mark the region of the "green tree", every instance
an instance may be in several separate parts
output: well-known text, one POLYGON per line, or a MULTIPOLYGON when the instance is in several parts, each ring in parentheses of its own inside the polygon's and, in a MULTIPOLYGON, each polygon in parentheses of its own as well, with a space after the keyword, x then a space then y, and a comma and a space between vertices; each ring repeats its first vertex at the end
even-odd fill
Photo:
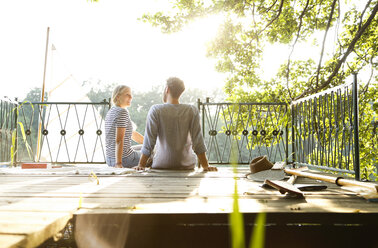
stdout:
MULTIPOLYGON (((39 125, 40 115, 44 115, 44 112, 41 112, 40 104, 34 104, 41 102, 41 88, 34 87, 27 93, 26 98, 19 102, 21 103, 18 112, 18 122, 23 124, 19 124, 18 129, 18 134, 17 136, 19 140, 18 143, 18 160, 23 161, 27 161, 33 159, 29 153, 26 146, 30 146, 33 154, 36 154, 37 143, 38 135, 37 136, 39 125), (22 131, 19 125, 22 125, 24 130, 22 131), (25 137, 25 140, 22 138, 25 137)), ((47 101, 48 97, 47 91, 45 94, 45 101, 47 101)))
MULTIPOLYGON (((179 31, 186 25, 195 20, 206 16, 220 14, 224 16, 224 22, 220 25, 217 36, 211 43, 208 49, 208 55, 218 60, 216 69, 228 75, 225 85, 225 91, 228 96, 228 100, 234 102, 275 102, 279 101, 290 102, 332 87, 345 83, 353 73, 359 73, 363 79, 359 81, 360 113, 360 129, 361 157, 368 158, 378 157, 378 152, 372 148, 372 143, 377 142, 372 135, 372 123, 378 118, 378 110, 374 107, 378 98, 377 82, 378 78, 377 70, 378 38, 378 0, 359 1, 315 0, 242 0, 214 0, 210 1, 192 0, 175 0, 172 4, 172 9, 168 11, 145 14, 141 19, 161 28, 162 32, 166 33, 179 31), (266 50, 275 45, 286 47, 287 57, 275 75, 270 79, 262 79, 263 69, 262 64, 266 50), (304 43, 310 49, 319 51, 317 58, 310 56, 294 56, 296 49, 304 43)), ((361 163, 364 170, 376 176, 376 169, 371 160, 362 159, 361 163)))

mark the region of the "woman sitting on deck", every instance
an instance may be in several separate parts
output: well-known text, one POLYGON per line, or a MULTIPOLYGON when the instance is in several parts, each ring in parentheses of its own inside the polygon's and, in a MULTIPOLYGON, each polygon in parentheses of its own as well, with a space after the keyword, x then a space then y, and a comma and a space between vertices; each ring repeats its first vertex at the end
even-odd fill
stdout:
POLYGON ((106 154, 106 162, 109 166, 121 168, 126 167, 130 168, 138 165, 141 154, 139 147, 139 152, 136 147, 131 147, 131 139, 140 144, 143 144, 144 137, 139 133, 133 129, 133 127, 128 110, 125 108, 131 106, 132 96, 131 88, 124 85, 119 85, 113 90, 112 99, 113 105, 106 115, 105 122, 105 132, 106 154))

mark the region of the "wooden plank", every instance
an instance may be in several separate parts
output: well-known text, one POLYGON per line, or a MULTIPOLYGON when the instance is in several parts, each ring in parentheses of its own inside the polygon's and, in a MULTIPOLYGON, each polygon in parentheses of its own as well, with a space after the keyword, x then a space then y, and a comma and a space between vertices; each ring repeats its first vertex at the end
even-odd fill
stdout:
MULTIPOLYGON (((230 170, 221 169, 217 172, 168 172, 170 171, 162 172, 150 172, 136 173, 120 175, 107 175, 95 174, 99 177, 105 178, 110 177, 112 178, 117 177, 123 178, 132 177, 141 178, 139 177, 148 178, 157 178, 161 177, 168 178, 224 178, 233 178, 235 177, 240 178, 244 178, 249 172, 246 170, 240 170, 235 174, 230 170)), ((30 174, 32 175, 25 174, 23 175, 17 174, 15 175, 0 175, 4 180, 6 182, 10 182, 15 179, 24 178, 38 178, 42 179, 44 178, 59 177, 63 177, 66 179, 70 179, 74 180, 76 179, 80 180, 80 178, 84 179, 88 178, 88 174, 83 175, 77 174, 79 175, 40 175, 30 174)))
MULTIPOLYGON (((81 208, 88 208, 92 209, 97 208, 108 208, 131 209, 140 204, 166 203, 183 202, 195 202, 202 205, 204 209, 207 208, 210 202, 216 201, 219 206, 225 205, 227 208, 232 201, 232 196, 226 197, 202 197, 198 196, 186 197, 180 197, 166 196, 160 197, 156 196, 152 197, 148 196, 142 197, 137 196, 133 198, 113 197, 109 196, 101 197, 82 197, 81 208)), ((23 201, 20 198, 12 204, 0 206, 0 211, 25 211, 26 208, 30 211, 42 212, 45 211, 72 211, 79 208, 79 199, 69 198, 32 198, 27 201, 23 201)), ((257 202, 266 206, 280 210, 285 210, 285 206, 297 203, 292 199, 288 199, 278 193, 278 194, 267 196, 267 195, 243 196, 240 197, 240 201, 247 201, 253 204, 257 202)), ((328 206, 332 203, 334 206, 337 200, 342 200, 357 203, 356 199, 337 197, 332 195, 325 197, 313 196, 309 195, 306 199, 307 201, 321 199, 328 202, 328 206)), ((359 206, 357 207, 363 210, 370 211, 376 210, 363 206, 359 206)), ((358 199, 362 205, 366 204, 365 200, 361 199, 358 199)), ((213 206, 215 207, 214 211, 218 211, 218 206, 213 206)), ((332 206, 326 211, 333 211, 332 206)))
MULTIPOLYGON (((92 208, 90 204, 84 203, 79 212, 87 211, 97 213, 184 213, 228 213, 232 212, 233 206, 233 199, 215 199, 212 198, 208 199, 189 199, 183 200, 171 199, 171 201, 150 202, 142 203, 138 201, 132 202, 123 202, 125 204, 110 202, 99 204, 94 204, 92 208)), ((344 199, 340 200, 314 199, 306 199, 306 201, 285 200, 279 199, 274 200, 244 199, 239 199, 239 207, 241 212, 246 213, 257 213, 261 212, 276 213, 363 213, 378 213, 377 208, 375 204, 364 204, 367 202, 357 202, 352 200, 346 201, 344 199)))
POLYGON ((79 206, 80 198, 62 198, 56 197, 52 198, 32 197, 27 198, 23 197, 13 198, 5 197, 7 198, 0 197, 0 211, 15 211, 48 212, 67 212, 74 213, 79 206))
MULTIPOLYGON (((77 191, 79 192, 10 192, 2 193, 2 197, 10 198, 22 198, 20 197, 30 198, 34 197, 41 198, 75 198, 79 199, 80 197, 87 198, 106 198, 110 197, 117 198, 128 198, 169 197, 176 197, 183 198, 196 196, 201 197, 230 197, 234 194, 231 189, 223 191, 218 189, 210 189, 199 188, 191 190, 177 190, 171 191, 164 189, 145 190, 139 189, 131 190, 123 192, 118 191, 116 192, 108 191, 86 192, 83 189, 83 192, 77 191)), ((350 192, 339 192, 328 191, 324 192, 306 192, 305 195, 316 195, 323 196, 332 195, 335 197, 341 197, 343 198, 352 196, 356 196, 356 193, 350 192)), ((282 195, 278 192, 275 192, 271 190, 261 191, 254 191, 242 189, 239 189, 239 196, 249 195, 247 196, 264 195, 268 197, 271 195, 282 195)))
POLYGON ((71 213, 61 212, 63 213, 53 213, 23 212, 6 212, 0 211, 0 233, 13 235, 17 234, 21 235, 25 235, 25 243, 23 243, 22 247, 35 247, 41 244, 47 239, 51 237, 60 231, 66 226, 68 222, 73 216, 71 213))
POLYGON ((24 235, 14 235, 4 234, 0 234, 0 247, 5 247, 14 248, 25 247, 26 243, 26 236, 24 235))
POLYGON ((49 224, 56 221, 67 220, 67 221, 72 217, 72 213, 60 212, 30 212, 22 211, 18 212, 14 211, 0 211, 0 233, 9 234, 28 234, 31 230, 31 225, 42 225, 49 224), (17 226, 19 224, 24 224, 26 226, 20 225, 18 229, 13 230, 12 228, 17 226))

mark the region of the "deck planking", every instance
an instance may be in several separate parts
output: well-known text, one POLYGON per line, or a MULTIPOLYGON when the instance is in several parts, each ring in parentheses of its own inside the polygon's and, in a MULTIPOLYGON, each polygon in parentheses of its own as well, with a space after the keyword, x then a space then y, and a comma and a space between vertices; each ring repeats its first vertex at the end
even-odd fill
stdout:
POLYGON ((193 171, 189 172, 177 171, 152 171, 111 176, 107 175, 98 175, 97 180, 86 175, 0 175, 0 247, 36 247, 46 240, 63 229, 72 217, 79 214, 226 214, 232 212, 235 178, 237 182, 240 211, 247 214, 260 212, 290 214, 338 213, 345 214, 367 213, 378 214, 378 208, 376 203, 369 202, 355 193, 329 183, 324 183, 309 179, 299 178, 296 183, 322 183, 328 186, 327 190, 316 192, 304 192, 305 199, 294 199, 286 196, 273 189, 265 189, 261 187, 261 183, 246 179, 249 168, 239 168, 236 175, 231 167, 221 167, 218 172, 211 172, 193 171))

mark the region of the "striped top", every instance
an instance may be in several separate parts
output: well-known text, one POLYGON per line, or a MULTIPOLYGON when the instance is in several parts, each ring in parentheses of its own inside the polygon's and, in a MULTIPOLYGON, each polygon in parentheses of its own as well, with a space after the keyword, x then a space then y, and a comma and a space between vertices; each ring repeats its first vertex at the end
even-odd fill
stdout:
POLYGON ((123 149, 122 158, 129 156, 133 151, 131 147, 131 139, 133 128, 129 113, 127 109, 115 106, 113 106, 108 112, 105 119, 105 136, 106 152, 106 156, 110 158, 116 158, 116 128, 118 127, 122 128, 126 128, 124 139, 124 145, 123 149))

